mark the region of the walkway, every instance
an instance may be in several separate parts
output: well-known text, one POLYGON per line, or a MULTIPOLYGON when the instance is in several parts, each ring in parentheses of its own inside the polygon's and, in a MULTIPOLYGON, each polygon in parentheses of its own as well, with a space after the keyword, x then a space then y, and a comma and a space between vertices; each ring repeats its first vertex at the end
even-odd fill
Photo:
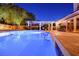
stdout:
POLYGON ((78 33, 74 33, 64 32, 52 31, 50 31, 50 32, 53 38, 54 35, 61 43, 64 47, 71 55, 75 56, 79 56, 79 34, 78 33))

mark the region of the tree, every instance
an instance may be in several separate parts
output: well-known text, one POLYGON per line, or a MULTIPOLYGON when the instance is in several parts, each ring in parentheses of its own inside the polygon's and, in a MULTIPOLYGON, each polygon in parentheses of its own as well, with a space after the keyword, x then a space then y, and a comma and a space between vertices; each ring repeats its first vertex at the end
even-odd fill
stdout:
MULTIPOLYGON (((21 25, 21 22, 23 25, 23 22, 25 26, 26 21, 31 20, 35 20, 35 18, 33 14, 28 12, 23 9, 19 7, 14 4, 1 4, 0 7, 0 19, 3 18, 5 23, 10 24, 16 25, 14 24, 19 25, 21 25)), ((1 19, 0 21, 2 21, 1 19)))
POLYGON ((28 13, 29 19, 27 20, 31 20, 34 21, 35 19, 35 15, 31 13, 28 13))

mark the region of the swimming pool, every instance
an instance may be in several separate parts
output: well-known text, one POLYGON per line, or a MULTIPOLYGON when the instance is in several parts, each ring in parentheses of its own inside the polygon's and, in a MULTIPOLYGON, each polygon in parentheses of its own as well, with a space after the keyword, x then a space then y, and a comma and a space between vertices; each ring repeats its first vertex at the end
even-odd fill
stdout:
POLYGON ((40 31, 28 30, 30 31, 16 31, 4 32, 5 35, 2 35, 2 37, 0 33, 0 57, 1 56, 56 56, 57 55, 55 47, 51 37, 49 33, 48 32, 40 31))

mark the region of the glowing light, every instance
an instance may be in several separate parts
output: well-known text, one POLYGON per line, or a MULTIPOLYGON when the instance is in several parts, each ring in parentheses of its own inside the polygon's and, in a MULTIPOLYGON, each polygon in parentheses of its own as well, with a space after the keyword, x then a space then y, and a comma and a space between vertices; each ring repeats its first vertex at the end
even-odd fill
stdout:
POLYGON ((70 23, 70 21, 66 21, 69 23, 70 23))

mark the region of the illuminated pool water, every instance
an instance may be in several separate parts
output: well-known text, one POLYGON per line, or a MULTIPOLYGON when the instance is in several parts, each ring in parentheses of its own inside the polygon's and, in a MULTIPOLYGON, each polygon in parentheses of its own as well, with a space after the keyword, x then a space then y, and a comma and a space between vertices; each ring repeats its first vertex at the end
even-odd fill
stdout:
POLYGON ((35 30, 31 31, 32 30, 28 31, 15 31, 7 32, 3 33, 6 35, 1 35, 0 33, 0 56, 56 56, 57 55, 56 52, 54 44, 50 35, 48 32, 40 31, 33 31, 35 30))

